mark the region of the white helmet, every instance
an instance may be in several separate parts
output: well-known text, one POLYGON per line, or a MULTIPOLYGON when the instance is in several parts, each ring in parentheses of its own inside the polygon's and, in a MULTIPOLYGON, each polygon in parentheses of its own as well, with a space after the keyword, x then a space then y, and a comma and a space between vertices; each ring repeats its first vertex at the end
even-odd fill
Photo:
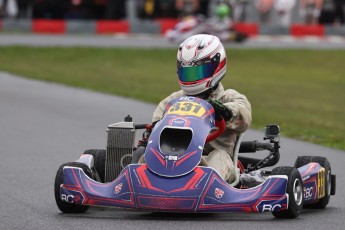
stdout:
POLYGON ((226 54, 223 46, 218 37, 211 35, 203 34, 199 34, 187 38, 179 47, 177 55, 177 72, 179 80, 179 83, 183 91, 188 95, 195 95, 200 94, 217 86, 226 73, 226 54))

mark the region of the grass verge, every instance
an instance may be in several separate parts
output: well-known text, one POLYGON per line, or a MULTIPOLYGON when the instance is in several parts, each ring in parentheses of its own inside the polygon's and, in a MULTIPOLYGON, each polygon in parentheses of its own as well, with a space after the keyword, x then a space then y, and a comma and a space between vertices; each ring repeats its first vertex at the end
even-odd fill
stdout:
MULTIPOLYGON (((345 98, 345 51, 327 50, 263 50, 259 49, 249 50, 235 49, 227 50, 228 60, 228 72, 223 81, 225 88, 233 88, 246 95, 252 104, 253 112, 253 128, 262 129, 266 124, 277 123, 281 126, 282 135, 331 147, 345 150, 345 123, 343 119, 345 112, 344 102, 345 98)), ((148 102, 157 103, 166 96, 179 88, 176 78, 176 49, 155 49, 151 50, 143 49, 91 48, 44 48, 22 47, 0 47, 0 70, 5 71, 40 80, 55 82, 77 87, 134 98, 148 102)))

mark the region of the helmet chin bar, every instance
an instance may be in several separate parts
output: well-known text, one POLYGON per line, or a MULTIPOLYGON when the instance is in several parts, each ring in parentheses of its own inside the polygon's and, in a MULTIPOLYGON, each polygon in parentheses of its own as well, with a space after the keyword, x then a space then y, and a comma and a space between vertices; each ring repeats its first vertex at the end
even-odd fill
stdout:
POLYGON ((225 75, 226 71, 227 70, 222 70, 224 71, 219 72, 219 75, 213 79, 211 81, 209 87, 213 89, 217 88, 220 82, 225 75))

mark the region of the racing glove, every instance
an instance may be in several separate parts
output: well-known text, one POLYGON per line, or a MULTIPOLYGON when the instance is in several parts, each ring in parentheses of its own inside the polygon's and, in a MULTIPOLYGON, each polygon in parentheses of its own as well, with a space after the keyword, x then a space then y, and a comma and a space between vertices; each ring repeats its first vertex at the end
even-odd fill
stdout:
POLYGON ((215 111, 215 119, 218 121, 222 120, 224 118, 225 121, 229 121, 232 117, 233 116, 232 111, 225 106, 219 101, 217 100, 209 99, 208 101, 213 107, 215 111))

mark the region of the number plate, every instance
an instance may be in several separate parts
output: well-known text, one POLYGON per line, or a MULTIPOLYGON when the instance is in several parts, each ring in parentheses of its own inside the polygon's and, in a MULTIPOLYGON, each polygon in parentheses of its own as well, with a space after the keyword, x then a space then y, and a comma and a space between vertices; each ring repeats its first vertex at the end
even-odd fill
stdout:
POLYGON ((191 102, 178 102, 174 104, 173 104, 168 111, 167 115, 168 114, 172 114, 186 116, 193 116, 202 117, 206 112, 205 108, 202 107, 199 103, 191 102))

